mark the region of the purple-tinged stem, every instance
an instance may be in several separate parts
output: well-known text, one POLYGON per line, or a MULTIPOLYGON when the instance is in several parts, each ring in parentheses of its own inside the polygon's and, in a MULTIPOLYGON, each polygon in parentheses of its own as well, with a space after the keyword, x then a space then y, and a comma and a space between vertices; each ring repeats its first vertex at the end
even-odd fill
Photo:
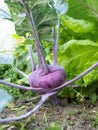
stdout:
POLYGON ((58 29, 56 37, 56 41, 55 38, 55 29, 53 29, 52 34, 53 40, 54 38, 53 48, 54 62, 55 65, 59 64, 58 63, 57 53, 58 51, 58 44, 60 33, 60 20, 58 18, 58 29))
POLYGON ((21 115, 22 116, 10 118, 0 119, 0 123, 4 124, 12 122, 19 121, 25 119, 30 116, 39 109, 48 98, 49 97, 55 94, 55 92, 51 93, 43 95, 42 94, 42 98, 36 106, 35 108, 34 108, 30 111, 25 114, 21 115))
POLYGON ((78 80, 84 76, 89 73, 97 67, 98 67, 98 62, 96 63, 87 69, 86 71, 82 72, 82 73, 71 80, 67 82, 64 83, 58 87, 51 90, 52 91, 56 91, 64 88, 65 87, 78 80))
POLYGON ((34 60, 32 50, 31 46, 28 46, 28 49, 31 61, 32 67, 32 71, 36 70, 36 66, 34 60))
POLYGON ((22 102, 28 103, 29 102, 35 101, 34 102, 38 100, 38 98, 39 100, 41 96, 39 96, 41 95, 34 97, 30 99, 28 99, 22 102))
POLYGON ((53 42, 52 49, 53 53, 54 65, 56 61, 55 60, 55 29, 56 28, 52 27, 52 36, 53 42))
POLYGON ((43 88, 37 88, 33 87, 35 88, 31 87, 28 87, 20 85, 19 85, 12 83, 2 80, 0 80, 0 84, 1 84, 15 88, 17 88, 25 90, 33 90, 39 92, 43 91, 44 92, 48 92, 48 90, 47 89, 43 90, 43 88))
POLYGON ((4 81, 5 80, 0 80, 0 84, 1 84, 12 87, 21 89, 26 90, 32 90, 32 88, 30 87, 23 86, 12 83, 4 81))
POLYGON ((48 90, 47 89, 43 90, 43 88, 37 88, 33 87, 35 88, 31 87, 28 87, 20 85, 19 85, 12 83, 2 80, 0 80, 0 84, 1 84, 15 88, 17 88, 25 90, 33 90, 39 92, 37 93, 44 92, 48 92, 48 90))
POLYGON ((27 6, 26 1, 27 0, 22 0, 23 4, 24 7, 30 20, 32 28, 32 32, 33 31, 36 42, 37 51, 38 57, 38 65, 39 69, 41 66, 41 62, 42 60, 42 64, 44 68, 44 72, 47 73, 51 72, 50 71, 49 67, 48 66, 42 51, 39 37, 38 33, 35 26, 34 20, 32 14, 32 13, 27 6))
POLYGON ((16 71, 26 78, 29 79, 29 76, 22 71, 16 68, 15 69, 16 71))

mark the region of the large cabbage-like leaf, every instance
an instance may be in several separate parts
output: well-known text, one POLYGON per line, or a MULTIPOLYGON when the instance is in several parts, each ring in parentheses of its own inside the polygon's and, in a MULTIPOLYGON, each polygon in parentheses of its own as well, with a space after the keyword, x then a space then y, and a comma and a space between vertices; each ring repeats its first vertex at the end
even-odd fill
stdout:
POLYGON ((87 20, 81 20, 83 19, 79 20, 81 19, 75 19, 66 15, 60 15, 60 19, 61 19, 63 25, 67 27, 69 29, 76 33, 89 33, 89 32, 93 33, 95 28, 95 23, 91 21, 87 20))
MULTIPOLYGON (((61 38, 63 37, 64 38, 59 40, 63 41, 67 42, 65 41, 69 40, 73 38, 76 39, 88 39, 96 42, 97 40, 98 42, 98 20, 97 16, 98 12, 97 6, 98 8, 98 2, 97 0, 91 1, 93 0, 68 0, 69 7, 67 12, 65 16, 62 15, 61 18, 62 25, 61 38), (95 13, 96 11, 96 15, 95 13), (65 38, 64 36, 65 34, 65 38)), ((63 44, 65 42, 61 43, 63 44)))
MULTIPOLYGON (((70 40, 70 41, 66 43, 60 47, 59 58, 59 63, 63 65, 65 68, 67 72, 67 77, 68 75, 69 79, 71 79, 79 74, 97 62, 98 62, 98 44, 95 43, 95 42, 88 40, 70 40)), ((88 74, 89 75, 84 76, 83 80, 85 84, 86 85, 90 84, 97 80, 98 80, 98 73, 97 75, 98 68, 94 70, 88 74)), ((82 78, 81 81, 82 83, 82 78)))
MULTIPOLYGON (((47 0, 29 0, 27 1, 26 1, 28 6, 32 12, 34 19, 36 27, 39 33, 42 37, 42 33, 45 36, 47 34, 51 31, 51 27, 55 25, 56 25, 57 17, 56 12, 53 8, 49 7, 48 2, 47 0)), ((13 21, 15 22, 16 30, 19 35, 24 35, 28 32, 32 32, 32 31, 29 19, 28 20, 28 16, 26 16, 25 10, 22 4, 21 5, 21 1, 17 0, 13 2, 9 2, 9 0, 5 0, 6 4, 7 3, 11 13, 13 21)))
POLYGON ((69 9, 67 13, 69 15, 75 18, 82 19, 93 19, 94 17, 98 17, 98 0, 68 0, 69 5, 69 9))

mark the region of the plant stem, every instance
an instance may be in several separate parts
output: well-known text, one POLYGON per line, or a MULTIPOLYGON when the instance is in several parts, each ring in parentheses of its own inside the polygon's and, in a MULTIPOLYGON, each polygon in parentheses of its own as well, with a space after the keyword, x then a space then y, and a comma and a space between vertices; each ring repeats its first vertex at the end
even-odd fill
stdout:
POLYGON ((16 68, 15 69, 16 71, 26 78, 29 79, 29 76, 22 71, 16 68))
POLYGON ((24 7, 27 13, 27 17, 28 16, 32 27, 32 31, 33 31, 36 42, 37 51, 38 57, 38 66, 40 69, 41 65, 41 61, 43 66, 44 70, 44 73, 49 73, 50 71, 49 67, 48 66, 42 51, 40 43, 39 36, 36 29, 34 21, 32 14, 32 13, 27 6, 26 1, 27 0, 22 0, 23 4, 24 7))
POLYGON ((49 90, 46 89, 44 90, 41 88, 28 87, 20 85, 19 85, 9 82, 2 80, 0 80, 0 84, 1 84, 15 88, 26 90, 33 90, 39 92, 43 92, 41 91, 47 92, 49 90))
POLYGON ((55 63, 55 28, 53 26, 52 31, 53 44, 52 49, 53 53, 54 65, 55 63))
POLYGON ((78 80, 84 76, 89 73, 97 67, 98 67, 98 62, 96 63, 83 72, 71 80, 67 82, 64 83, 58 87, 51 90, 51 91, 55 91, 60 90, 74 82, 78 80))
POLYGON ((26 90, 32 90, 32 88, 30 87, 23 86, 12 83, 4 81, 5 80, 0 80, 0 84, 1 84, 12 87, 21 89, 26 90))
POLYGON ((32 66, 32 70, 33 72, 36 68, 36 67, 33 56, 32 50, 31 46, 28 46, 28 49, 31 61, 32 66))
POLYGON ((5 124, 6 123, 18 121, 25 119, 31 115, 39 109, 48 98, 49 97, 55 94, 55 92, 51 93, 43 95, 42 94, 42 98, 36 106, 36 107, 31 110, 25 114, 22 115, 18 117, 14 117, 10 118, 0 119, 0 123, 5 124))
POLYGON ((41 96, 39 96, 41 95, 34 97, 30 99, 28 99, 22 102, 25 103, 32 102, 33 101, 34 102, 38 100, 38 98, 39 100, 41 96))
POLYGON ((52 32, 52 36, 54 40, 53 46, 53 50, 54 60, 54 64, 57 65, 58 63, 57 53, 58 51, 58 44, 60 33, 60 20, 58 18, 58 29, 56 37, 56 41, 55 38, 55 31, 53 27, 52 32))

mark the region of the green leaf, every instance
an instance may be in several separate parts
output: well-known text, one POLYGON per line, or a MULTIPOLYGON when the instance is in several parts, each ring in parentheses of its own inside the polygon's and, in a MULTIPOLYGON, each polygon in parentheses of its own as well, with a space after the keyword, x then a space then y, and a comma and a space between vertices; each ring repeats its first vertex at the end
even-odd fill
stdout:
POLYGON ((96 17, 97 19, 98 15, 98 0, 68 0, 69 8, 67 14, 72 17, 80 19, 88 19, 86 20, 90 19, 94 19, 96 17))
POLYGON ((90 0, 82 0, 81 3, 81 4, 85 6, 85 8, 87 8, 88 9, 90 13, 92 13, 91 17, 95 17, 98 18, 98 0, 92 0, 94 1, 90 0))
POLYGON ((67 20, 65 19, 67 22, 65 26, 63 22, 64 20, 62 22, 62 31, 60 37, 61 37, 60 39, 60 43, 62 44, 67 41, 68 41, 73 38, 76 39, 88 39, 96 42, 97 40, 98 42, 98 17, 97 19, 98 13, 98 0, 93 0, 95 1, 89 0, 69 0, 67 1, 69 6, 68 10, 66 14, 68 16, 67 20), (89 9, 88 7, 89 5, 89 9), (88 30, 85 30, 86 29, 88 30))
POLYGON ((75 19, 66 15, 61 15, 59 16, 63 25, 69 29, 76 33, 85 33, 92 32, 93 34, 95 27, 95 23, 91 21, 86 20, 82 20, 81 18, 81 20, 77 19, 75 19))
MULTIPOLYGON (((95 43, 95 42, 88 40, 70 40, 70 41, 66 43, 60 47, 59 56, 59 63, 64 66, 67 72, 67 75, 69 79, 71 79, 78 75, 94 64, 97 62, 98 62, 98 44, 95 43)), ((87 75, 83 77, 83 79, 81 79, 80 78, 79 83, 82 83, 82 80, 83 80, 85 85, 91 84, 92 83, 97 80, 98 80, 98 76, 97 74, 98 68, 96 68, 87 75)))
MULTIPOLYGON (((56 25, 57 19, 57 15, 55 9, 54 9, 50 7, 49 8, 48 1, 46 0, 29 0, 25 2, 27 3, 27 4, 33 15, 33 16, 37 30, 40 36, 49 34, 51 30, 52 26, 56 25)), ((24 8, 21 2, 18 1, 14 2, 9 2, 9 0, 5 0, 8 5, 8 6, 10 10, 10 12, 12 16, 12 18, 15 23, 16 30, 19 35, 24 35, 28 32, 31 32, 32 34, 32 29, 28 16, 27 16, 24 8)))
MULTIPOLYGON (((97 81, 98 79, 98 74, 97 76, 98 70, 97 68, 95 69, 85 76, 84 76, 83 80, 84 78, 85 85, 91 84, 93 80, 94 81, 97 81)), ((94 64, 98 62, 98 57, 97 59, 98 55, 98 53, 96 50, 94 54, 94 50, 93 49, 93 54, 89 57, 84 67, 84 71, 85 70, 94 64)), ((97 47, 96 46, 96 48, 97 48, 97 47)))

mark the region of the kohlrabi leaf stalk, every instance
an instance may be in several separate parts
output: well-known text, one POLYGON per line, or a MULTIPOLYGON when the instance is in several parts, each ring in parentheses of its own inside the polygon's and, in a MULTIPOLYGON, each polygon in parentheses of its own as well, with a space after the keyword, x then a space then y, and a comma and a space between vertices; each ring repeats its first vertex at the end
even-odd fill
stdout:
POLYGON ((32 13, 29 8, 27 4, 26 0, 22 0, 22 3, 25 9, 27 15, 30 21, 33 33, 35 38, 37 51, 38 57, 38 68, 41 68, 41 63, 44 70, 44 73, 49 73, 50 71, 49 67, 48 66, 44 56, 42 50, 39 37, 37 30, 35 25, 34 20, 32 13))
POLYGON ((54 65, 56 65, 58 64, 58 55, 57 57, 58 49, 58 45, 60 34, 60 19, 58 19, 57 31, 57 35, 56 36, 56 31, 54 27, 53 26, 52 31, 53 45, 53 49, 52 47, 53 51, 54 63, 54 65))

